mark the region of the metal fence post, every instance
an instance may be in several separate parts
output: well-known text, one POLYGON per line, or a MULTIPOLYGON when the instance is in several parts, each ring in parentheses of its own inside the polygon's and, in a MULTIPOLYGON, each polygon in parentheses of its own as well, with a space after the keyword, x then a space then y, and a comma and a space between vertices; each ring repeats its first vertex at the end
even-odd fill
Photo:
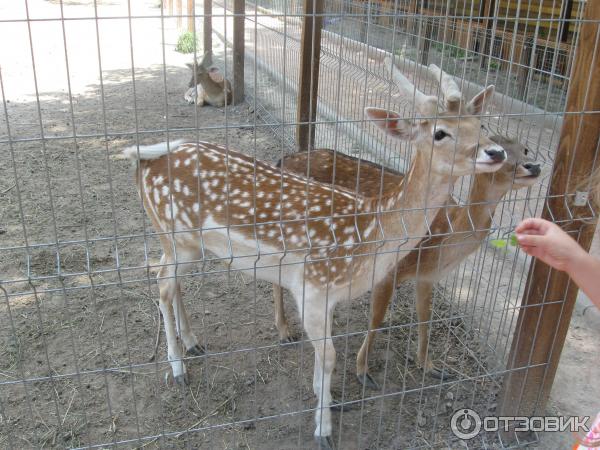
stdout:
MULTIPOLYGON (((508 365, 499 402, 499 415, 504 416, 530 416, 544 413, 569 325, 578 290, 564 273, 552 270, 544 264, 534 261, 531 265, 508 361, 508 365)), ((579 37, 563 125, 553 171, 551 184, 542 217, 564 224, 562 228, 572 233, 583 247, 589 250, 596 224, 580 220, 586 213, 589 217, 589 208, 573 205, 573 194, 579 184, 589 176, 594 164, 600 136, 600 84, 593 78, 600 70, 600 56, 597 52, 600 34, 600 2, 587 2, 579 37)))
POLYGON ((300 151, 314 148, 315 134, 314 123, 316 119, 318 85, 321 45, 321 33, 323 21, 323 0, 304 0, 304 13, 301 40, 301 56, 300 67, 297 118, 297 144, 300 151))

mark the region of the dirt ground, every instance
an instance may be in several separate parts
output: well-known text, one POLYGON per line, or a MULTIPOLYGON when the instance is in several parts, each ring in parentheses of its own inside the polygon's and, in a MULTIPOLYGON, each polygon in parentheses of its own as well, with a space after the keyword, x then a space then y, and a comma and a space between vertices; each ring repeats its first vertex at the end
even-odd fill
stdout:
MULTIPOLYGON (((0 184, 0 384, 0 448, 55 448, 93 446, 101 448, 244 448, 259 449, 312 448, 314 396, 312 392, 312 346, 302 341, 300 318, 288 300, 288 315, 300 341, 280 346, 274 325, 270 285, 226 270, 224 265, 208 262, 184 280, 184 296, 195 330, 208 350, 206 355, 187 361, 191 382, 185 389, 164 382, 169 370, 163 336, 153 357, 160 325, 154 276, 161 252, 135 192, 131 163, 114 157, 126 146, 182 137, 224 143, 274 162, 287 150, 248 105, 225 108, 195 108, 184 103, 183 96, 189 76, 184 64, 190 58, 173 52, 176 35, 175 22, 166 23, 166 48, 163 61, 159 18, 133 21, 133 49, 130 53, 128 21, 117 18, 100 22, 97 39, 94 20, 65 21, 71 86, 67 82, 61 22, 33 22, 32 34, 37 80, 33 80, 27 23, 6 23, 0 30, 0 41, 15 44, 2 47, 2 80, 6 110, 0 122, 1 139, 10 136, 14 144, 1 144, 0 167, 5 168, 0 184)), ((355 359, 369 315, 367 296, 337 310, 334 327, 337 366, 333 380, 333 397, 351 403, 334 417, 335 440, 339 449, 442 447, 461 448, 462 443, 452 438, 449 419, 454 411, 467 406, 481 413, 494 413, 500 377, 487 375, 498 365, 497 357, 439 290, 435 298, 436 321, 432 327, 431 350, 435 363, 454 373, 462 381, 442 383, 422 373, 415 363, 416 335, 412 285, 399 290, 386 324, 392 331, 383 333, 372 356, 372 372, 381 385, 381 391, 362 390, 354 377, 355 359)), ((30 14, 46 18, 60 16, 58 2, 30 1, 30 14)), ((89 2, 66 2, 65 15, 85 18, 94 12, 89 2)), ((126 13, 126 2, 100 2, 100 14, 115 17, 126 13)), ((468 443, 470 448, 492 448, 498 443, 492 435, 468 443)), ((4 18, 23 17, 24 11, 2 4, 0 13, 4 18)), ((152 2, 138 2, 139 14, 159 14, 152 2)), ((215 58, 223 58, 223 48, 215 48, 215 58)))

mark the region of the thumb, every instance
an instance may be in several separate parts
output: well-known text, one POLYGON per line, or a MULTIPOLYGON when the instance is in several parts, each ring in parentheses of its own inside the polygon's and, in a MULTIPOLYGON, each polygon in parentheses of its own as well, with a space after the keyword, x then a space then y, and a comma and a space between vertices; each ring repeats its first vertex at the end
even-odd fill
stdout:
POLYGON ((522 234, 517 234, 516 237, 519 245, 527 247, 539 247, 544 245, 545 236, 536 235, 522 234))

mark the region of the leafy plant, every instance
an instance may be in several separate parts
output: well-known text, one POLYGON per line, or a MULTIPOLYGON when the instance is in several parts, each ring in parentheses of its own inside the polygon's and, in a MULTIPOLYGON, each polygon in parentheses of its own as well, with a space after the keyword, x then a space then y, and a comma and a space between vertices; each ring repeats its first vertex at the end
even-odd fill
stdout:
POLYGON ((468 52, 464 49, 458 46, 451 44, 445 44, 437 42, 431 44, 433 48, 442 53, 446 56, 454 58, 463 58, 468 55, 472 56, 473 52, 468 52))
POLYGON ((198 42, 195 33, 187 31, 179 36, 178 41, 175 48, 176 51, 184 54, 193 53, 197 50, 198 46, 198 42))
POLYGON ((517 239, 515 234, 511 234, 508 238, 504 239, 496 239, 490 240, 490 245, 493 247, 500 249, 506 249, 510 246, 516 247, 518 244, 517 239))
POLYGON ((498 62, 494 61, 490 61, 489 66, 490 69, 493 70, 498 70, 500 68, 500 64, 498 62))

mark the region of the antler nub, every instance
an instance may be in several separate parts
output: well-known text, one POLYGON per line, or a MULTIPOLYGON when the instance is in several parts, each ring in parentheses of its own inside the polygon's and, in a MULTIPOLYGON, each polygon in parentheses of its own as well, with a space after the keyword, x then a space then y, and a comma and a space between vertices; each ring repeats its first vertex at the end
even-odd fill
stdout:
POLYGON ((389 56, 384 59, 384 65, 388 71, 389 70, 396 85, 402 94, 408 99, 412 98, 414 101, 414 108, 421 114, 425 116, 433 116, 436 114, 438 102, 437 97, 427 95, 417 89, 415 85, 408 80, 398 69, 389 56))
POLYGON ((440 84, 441 92, 444 97, 447 109, 450 111, 455 111, 459 110, 462 100, 462 94, 457 84, 452 76, 443 71, 435 64, 430 64, 428 68, 429 72, 435 77, 440 84))

